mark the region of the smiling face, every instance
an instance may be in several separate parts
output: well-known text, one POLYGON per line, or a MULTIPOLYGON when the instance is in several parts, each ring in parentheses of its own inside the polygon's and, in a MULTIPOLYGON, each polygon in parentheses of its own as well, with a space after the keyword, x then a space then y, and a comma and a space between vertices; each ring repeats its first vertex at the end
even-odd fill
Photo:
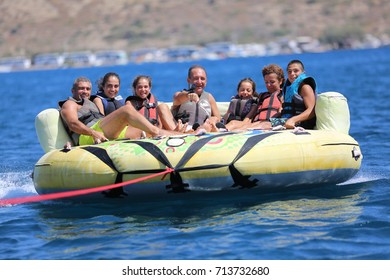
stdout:
POLYGON ((207 82, 207 76, 205 70, 201 68, 194 68, 192 69, 191 69, 189 77, 187 79, 188 84, 192 85, 195 87, 194 91, 199 95, 201 94, 206 86, 207 82))
POLYGON ((91 93, 92 87, 90 82, 88 81, 78 81, 74 86, 72 89, 72 94, 74 99, 78 100, 85 99, 89 99, 91 95, 91 93))
POLYGON ((151 90, 151 86, 150 81, 146 78, 140 78, 137 82, 134 88, 135 95, 143 99, 146 99, 148 96, 151 90))
POLYGON ((253 88, 252 84, 248 81, 245 81, 241 82, 239 87, 238 90, 238 95, 243 99, 248 99, 252 97, 253 97, 253 88))
POLYGON ((288 79, 291 82, 289 83, 293 83, 298 76, 302 73, 304 72, 302 65, 298 63, 293 63, 289 65, 287 69, 288 79))
POLYGON ((103 85, 102 84, 104 93, 108 98, 114 98, 118 94, 120 86, 120 82, 118 78, 116 76, 112 75, 113 76, 109 76, 103 85))

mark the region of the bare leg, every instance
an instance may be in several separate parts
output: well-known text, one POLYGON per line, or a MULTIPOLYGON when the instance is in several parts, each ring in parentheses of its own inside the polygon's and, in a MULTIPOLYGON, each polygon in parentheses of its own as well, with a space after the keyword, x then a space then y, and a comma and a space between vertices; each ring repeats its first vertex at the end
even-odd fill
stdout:
POLYGON ((137 139, 142 138, 143 135, 143 131, 137 128, 131 127, 133 126, 128 126, 128 127, 126 131, 125 137, 131 139, 137 139))
POLYGON ((243 129, 244 123, 243 121, 233 120, 231 121, 224 126, 230 131, 238 129, 243 129))
POLYGON ((160 134, 160 129, 154 126, 143 116, 137 112, 131 104, 129 104, 121 107, 102 119, 100 126, 104 133, 107 138, 112 139, 116 139, 122 130, 128 125, 139 129, 153 136, 156 136, 160 134))
POLYGON ((220 122, 220 119, 216 118, 218 117, 212 116, 207 119, 211 121, 209 122, 216 124, 218 122, 220 122))
POLYGON ((158 109, 160 118, 162 124, 162 128, 169 130, 175 130, 177 126, 176 120, 174 118, 167 104, 163 103, 161 103, 158 105, 158 109))
POLYGON ((270 130, 272 127, 271 122, 267 121, 257 121, 259 122, 255 122, 251 124, 248 128, 253 129, 270 130))
MULTIPOLYGON (((204 123, 197 128, 195 132, 199 130, 202 129, 206 131, 207 132, 219 132, 219 129, 216 127, 216 123, 209 119, 207 119, 204 123)), ((189 132, 192 133, 194 132, 193 130, 189 132)))

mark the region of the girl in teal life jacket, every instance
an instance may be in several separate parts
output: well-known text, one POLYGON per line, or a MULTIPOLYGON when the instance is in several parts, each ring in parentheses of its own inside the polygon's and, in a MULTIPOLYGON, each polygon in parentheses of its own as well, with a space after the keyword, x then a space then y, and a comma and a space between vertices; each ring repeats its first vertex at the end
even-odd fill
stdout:
POLYGON ((103 115, 107 115, 111 113, 124 105, 124 99, 119 95, 120 83, 120 79, 119 75, 113 72, 109 72, 102 78, 98 82, 98 89, 97 93, 90 98, 96 105, 99 109, 99 110, 103 115))

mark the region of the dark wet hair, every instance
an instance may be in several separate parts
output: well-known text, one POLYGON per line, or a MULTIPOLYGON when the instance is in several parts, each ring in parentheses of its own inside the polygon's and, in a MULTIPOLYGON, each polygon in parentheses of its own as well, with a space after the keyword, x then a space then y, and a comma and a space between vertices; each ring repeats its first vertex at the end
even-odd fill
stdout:
POLYGON ((104 86, 107 82, 109 78, 113 76, 117 78, 119 82, 120 85, 120 78, 118 74, 114 72, 109 72, 105 74, 104 77, 100 78, 97 82, 98 89, 101 91, 103 91, 104 86))
POLYGON ((242 78, 244 79, 240 80, 237 86, 237 92, 238 92, 240 87, 243 82, 248 82, 252 85, 253 93, 254 95, 256 92, 256 83, 249 77, 245 77, 247 78, 242 78))
POLYGON ((150 76, 144 75, 139 75, 135 77, 133 81, 132 86, 133 90, 135 91, 137 85, 141 79, 146 79, 148 81, 150 89, 152 86, 152 80, 150 76))
POLYGON ((287 70, 289 66, 293 64, 300 64, 302 68, 303 72, 305 68, 304 67, 304 63, 303 65, 302 61, 295 59, 296 60, 291 60, 287 65, 287 70))

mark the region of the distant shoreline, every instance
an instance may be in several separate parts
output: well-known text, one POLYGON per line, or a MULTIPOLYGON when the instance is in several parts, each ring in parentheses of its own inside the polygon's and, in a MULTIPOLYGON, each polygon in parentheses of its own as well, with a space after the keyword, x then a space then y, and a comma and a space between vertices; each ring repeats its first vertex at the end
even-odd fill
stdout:
MULTIPOLYGON (((323 46, 318 40, 307 37, 303 37, 296 40, 292 40, 280 42, 272 42, 267 45, 254 43, 250 44, 235 44, 228 42, 211 43, 204 46, 191 45, 160 49, 158 48, 153 49, 147 48, 135 51, 128 54, 123 50, 111 50, 94 52, 90 51, 59 53, 42 53, 32 57, 21 56, 0 58, 0 73, 23 70, 55 69, 81 67, 122 65, 129 63, 168 62, 187 61, 191 61, 203 59, 216 60, 233 57, 258 57, 285 54, 316 53, 337 50, 329 46, 323 46)), ((377 38, 371 36, 370 39, 362 42, 354 41, 348 49, 366 49, 377 48, 390 45, 390 41, 382 41, 377 38)))

